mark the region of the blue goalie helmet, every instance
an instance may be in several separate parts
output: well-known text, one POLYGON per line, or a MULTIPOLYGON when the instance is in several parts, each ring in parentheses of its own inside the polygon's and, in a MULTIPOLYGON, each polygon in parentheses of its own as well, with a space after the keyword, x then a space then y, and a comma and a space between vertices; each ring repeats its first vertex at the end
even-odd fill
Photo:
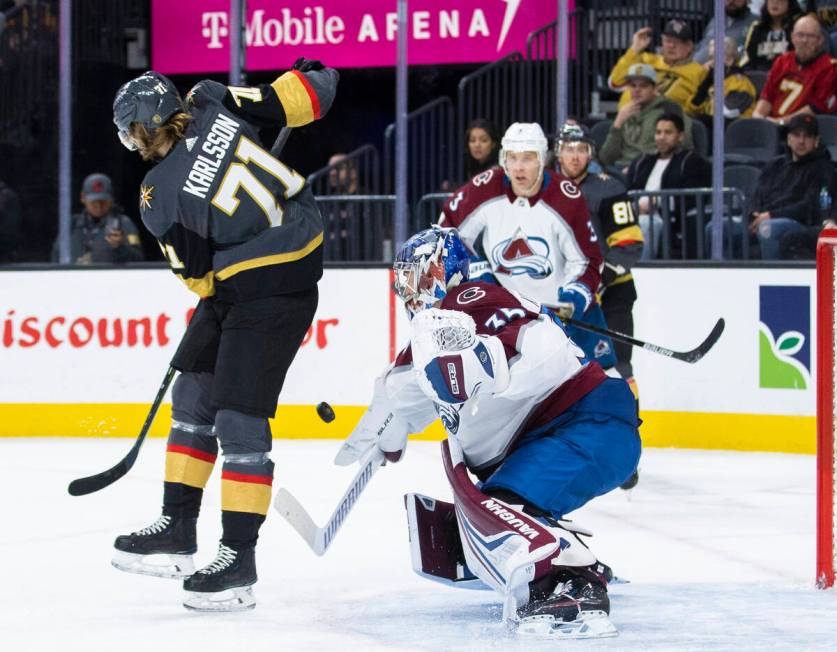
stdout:
POLYGON ((173 114, 185 111, 180 96, 172 81, 156 71, 149 71, 126 83, 118 90, 113 103, 114 122, 117 127, 121 142, 130 150, 137 150, 136 145, 130 137, 130 130, 133 123, 143 124, 150 133, 154 131, 165 123, 173 114))
POLYGON ((469 268, 469 253, 455 229, 433 226, 414 235, 403 244, 398 252, 394 263, 395 279, 395 291, 404 302, 411 317, 417 313, 432 306, 443 299, 449 290, 468 280, 469 268))

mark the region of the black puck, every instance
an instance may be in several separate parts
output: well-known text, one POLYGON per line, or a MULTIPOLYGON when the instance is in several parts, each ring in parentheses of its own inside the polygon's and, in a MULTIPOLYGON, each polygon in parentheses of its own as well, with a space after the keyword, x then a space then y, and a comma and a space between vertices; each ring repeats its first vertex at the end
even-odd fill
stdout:
POLYGON ((333 408, 326 402, 320 402, 316 407, 317 413, 322 420, 326 423, 332 422, 335 418, 335 414, 333 408))

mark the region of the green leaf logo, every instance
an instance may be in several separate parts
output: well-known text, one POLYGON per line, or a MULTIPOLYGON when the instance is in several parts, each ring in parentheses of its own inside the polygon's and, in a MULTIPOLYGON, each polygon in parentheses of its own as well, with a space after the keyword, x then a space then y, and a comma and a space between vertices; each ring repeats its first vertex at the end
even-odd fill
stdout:
POLYGON ((808 385, 808 374, 804 366, 791 356, 798 352, 804 344, 805 338, 803 334, 797 331, 788 331, 784 333, 774 342, 771 330, 761 322, 759 330, 759 387, 764 388, 791 389, 806 389, 808 385))

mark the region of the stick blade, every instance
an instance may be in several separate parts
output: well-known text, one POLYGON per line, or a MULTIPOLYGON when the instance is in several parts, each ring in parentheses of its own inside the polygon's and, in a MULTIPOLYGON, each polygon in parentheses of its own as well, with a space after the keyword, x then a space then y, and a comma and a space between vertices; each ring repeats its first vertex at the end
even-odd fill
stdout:
POLYGON ((721 317, 716 323, 712 330, 705 340, 698 347, 691 351, 681 354, 680 359, 690 363, 695 363, 704 357, 720 338, 725 328, 725 320, 721 317))
POLYGON ((317 526, 297 499, 286 488, 281 488, 277 491, 274 501, 273 507, 298 533, 318 556, 322 556, 326 549, 322 544, 321 529, 317 526))
POLYGON ((106 487, 115 482, 126 474, 130 467, 122 463, 120 463, 108 470, 100 473, 74 480, 68 485, 68 493, 73 496, 81 496, 96 492, 106 487))

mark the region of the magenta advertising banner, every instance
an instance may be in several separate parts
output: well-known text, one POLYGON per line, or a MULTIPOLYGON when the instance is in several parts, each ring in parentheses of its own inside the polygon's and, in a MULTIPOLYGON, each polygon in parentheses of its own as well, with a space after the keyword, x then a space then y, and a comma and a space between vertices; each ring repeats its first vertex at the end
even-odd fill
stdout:
MULTIPOLYGON (((317 59, 335 67, 394 66, 396 61, 397 5, 396 0, 248 0, 246 26, 247 70, 287 69, 298 56, 317 59)), ((413 64, 471 63, 495 60, 515 50, 525 52, 527 35, 555 20, 557 8, 556 0, 409 0, 409 37, 408 62, 413 64)), ((220 72, 229 70, 229 0, 152 0, 152 64, 155 69, 166 74, 220 72)))

